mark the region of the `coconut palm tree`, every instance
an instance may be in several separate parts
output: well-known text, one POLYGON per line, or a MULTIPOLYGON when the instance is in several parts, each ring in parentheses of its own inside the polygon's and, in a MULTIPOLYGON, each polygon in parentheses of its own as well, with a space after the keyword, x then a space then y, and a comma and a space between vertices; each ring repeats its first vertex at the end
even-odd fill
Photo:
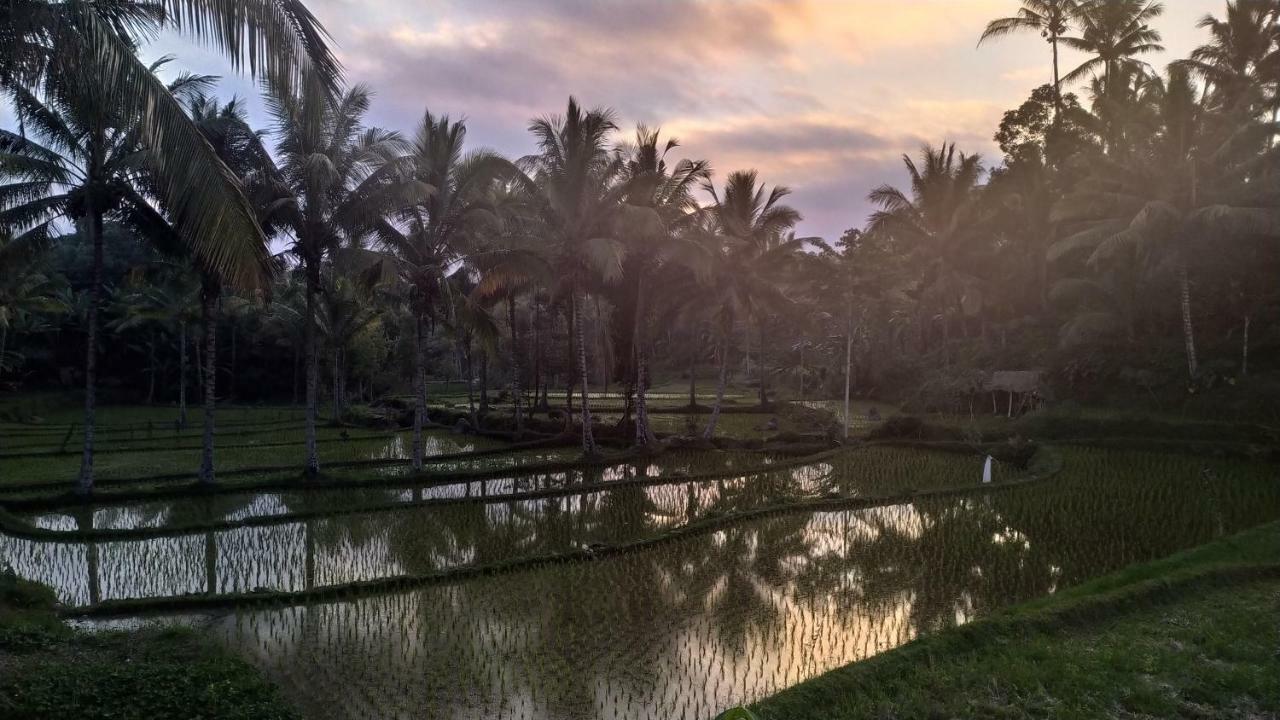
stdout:
POLYGON ((529 125, 540 151, 521 160, 536 186, 538 229, 546 238, 549 255, 559 277, 562 293, 568 298, 577 376, 582 394, 581 422, 583 454, 596 455, 598 451, 591 427, 587 358, 581 307, 585 288, 597 276, 610 283, 620 277, 623 246, 616 238, 620 204, 627 188, 621 181, 624 159, 608 147, 609 136, 617 129, 614 112, 603 107, 585 111, 571 96, 565 115, 537 118, 529 125))
POLYGON ((1161 34, 1148 24, 1163 13, 1163 4, 1152 0, 1088 0, 1079 5, 1075 18, 1079 36, 1067 36, 1060 39, 1067 47, 1091 56, 1062 78, 1062 82, 1073 83, 1093 75, 1102 77, 1104 94, 1111 96, 1115 94, 1115 84, 1132 74, 1141 74, 1149 71, 1149 66, 1136 56, 1162 51, 1161 34))
MULTIPOLYGON (((282 86, 298 81, 304 68, 331 90, 338 85, 340 66, 327 47, 327 32, 299 0, 114 0, 110 3, 63 0, 13 0, 0 6, 0 84, 10 91, 47 92, 50 82, 72 78, 95 90, 91 96, 81 92, 79 101, 85 108, 110 108, 115 129, 133 128, 138 145, 149 148, 145 169, 151 176, 156 197, 172 214, 184 237, 212 267, 241 286, 259 283, 258 271, 225 236, 262 235, 234 177, 212 152, 174 94, 135 53, 140 41, 171 30, 212 46, 231 60, 233 66, 282 86)), ((20 122, 28 121, 26 109, 16 107, 20 122)))
POLYGON ((1280 14, 1280 3, 1275 0, 1237 0, 1227 2, 1224 15, 1221 19, 1207 14, 1198 22, 1198 27, 1209 32, 1211 41, 1194 49, 1189 59, 1181 62, 1209 83, 1218 106, 1230 108, 1242 102, 1268 103, 1273 110, 1277 106, 1274 85, 1280 77, 1276 72, 1280 67, 1269 67, 1278 52, 1277 44, 1280 40, 1277 19, 1280 14), (1273 85, 1271 102, 1260 91, 1269 83, 1273 85))
POLYGON ((378 225, 377 240, 389 254, 383 258, 387 269, 408 292, 410 309, 414 318, 415 398, 413 449, 413 469, 422 469, 422 427, 426 417, 425 348, 433 328, 455 305, 453 275, 465 259, 478 248, 485 231, 499 223, 491 191, 494 182, 517 173, 512 163, 487 150, 465 152, 466 124, 425 111, 413 138, 408 159, 407 205, 378 225))
MULTIPOLYGON (((198 261, 224 275, 233 283, 252 288, 263 283, 261 231, 251 216, 249 225, 238 225, 229 209, 226 224, 215 238, 200 226, 188 198, 169 206, 159 154, 164 149, 143 144, 145 132, 98 77, 87 71, 69 74, 52 67, 41 76, 42 83, 38 93, 12 82, 5 88, 26 133, 0 132, 0 175, 7 184, 0 188, 0 224, 30 239, 52 236, 60 223, 73 223, 88 240, 93 254, 86 327, 85 420, 83 455, 76 491, 84 495, 92 492, 96 376, 104 246, 103 221, 108 216, 134 228, 139 234, 160 245, 180 245, 198 261)), ((168 89, 175 100, 204 81, 189 75, 168 89)), ((221 202, 215 197, 205 195, 203 202, 221 202)))
POLYGON ((274 119, 278 169, 262 192, 268 226, 287 235, 292 255, 299 261, 305 282, 306 446, 305 475, 315 477, 320 471, 316 433, 319 367, 316 339, 316 306, 321 287, 321 271, 326 257, 341 247, 358 247, 371 237, 390 209, 401 205, 407 145, 397 133, 360 126, 372 98, 369 89, 358 85, 335 97, 328 92, 320 77, 305 76, 298 92, 277 86, 268 97, 268 107, 274 119))
MULTIPOLYGON (((783 273, 789 268, 793 255, 801 249, 804 241, 787 234, 801 218, 800 212, 780 201, 792 192, 786 186, 776 186, 768 192, 762 182, 758 185, 758 173, 754 170, 733 172, 727 178, 721 194, 711 182, 704 183, 704 187, 713 199, 712 211, 718 235, 728 240, 732 264, 742 270, 751 269, 751 289, 755 299, 782 296, 776 293, 764 292, 769 285, 780 287, 783 273)), ((749 316, 745 318, 756 322, 760 332, 759 364, 760 368, 759 402, 762 407, 768 405, 765 326, 771 309, 778 303, 755 303, 749 316)))
POLYGON ((670 166, 666 159, 667 153, 680 146, 676 138, 660 143, 660 131, 642 126, 637 127, 634 145, 626 149, 625 181, 628 185, 624 202, 631 207, 651 210, 652 214, 630 213, 630 222, 624 223, 622 237, 629 247, 623 269, 629 292, 623 304, 629 304, 633 320, 631 336, 636 404, 635 443, 641 447, 651 447, 656 441, 649 421, 646 397, 649 382, 648 329, 651 311, 648 299, 649 286, 653 277, 690 250, 685 244, 700 212, 694 191, 710 177, 710 166, 706 161, 684 159, 670 166))
POLYGON ((1051 45, 1055 122, 1062 109, 1059 64, 1059 41, 1070 28, 1070 23, 1080 4, 1075 0, 1022 0, 1021 6, 1014 16, 992 20, 987 25, 978 42, 979 47, 988 40, 1001 38, 1017 32, 1037 32, 1051 45))
MULTIPOLYGON (((192 118, 220 161, 242 182, 257 182, 256 175, 270 172, 271 161, 258 133, 249 126, 244 106, 235 97, 225 104, 202 93, 197 93, 189 100, 188 107, 192 118)), ((224 280, 218 272, 197 262, 201 280, 201 323, 204 331, 205 351, 203 389, 203 423, 201 464, 198 475, 200 483, 208 485, 215 483, 214 446, 216 400, 217 307, 221 297, 224 280)), ((263 271, 269 274, 274 268, 267 265, 263 271)))
MULTIPOLYGON (((517 308, 520 297, 551 287, 555 284, 553 268, 547 256, 545 238, 540 235, 539 217, 533 211, 537 205, 534 182, 526 176, 514 175, 515 181, 493 185, 489 206, 494 210, 497 223, 487 223, 476 248, 468 259, 482 275, 473 292, 470 303, 481 309, 491 306, 495 301, 505 304, 508 328, 510 333, 513 419, 517 437, 523 433, 524 419, 523 357, 517 308)), ((482 377, 487 371, 487 365, 482 365, 482 377)))
POLYGON ((1153 79, 1144 86, 1141 100, 1149 109, 1148 142, 1123 163, 1100 157, 1093 179, 1077 193, 1063 200, 1055 211, 1056 218, 1082 224, 1079 230, 1050 248, 1057 257, 1076 250, 1089 250, 1088 264, 1098 266, 1132 247, 1138 249, 1154 269, 1172 274, 1176 281, 1188 373, 1194 379, 1199 367, 1194 331, 1190 275, 1199 254, 1208 251, 1211 243, 1242 235, 1280 232, 1280 211, 1276 210, 1280 196, 1272 184, 1258 182, 1266 167, 1267 154, 1263 151, 1275 130, 1271 125, 1258 122, 1249 109, 1226 115, 1207 111, 1185 66, 1174 64, 1166 77, 1153 79))
POLYGON ((908 156, 902 157, 910 178, 910 194, 888 185, 877 187, 868 198, 881 208, 869 219, 868 232, 885 233, 906 253, 911 255, 920 273, 921 313, 931 306, 941 313, 946 347, 949 343, 950 324, 946 316, 954 309, 963 317, 981 305, 981 290, 976 278, 965 270, 967 256, 979 227, 981 213, 977 185, 983 170, 980 156, 957 153, 954 143, 944 143, 939 149, 928 145, 923 148, 919 165, 908 156))
POLYGON ((702 246, 701 255, 687 254, 685 262, 700 281, 681 290, 673 288, 667 293, 668 301, 683 308, 684 321, 708 327, 714 341, 719 370, 715 401, 704 437, 707 441, 713 438, 723 404, 733 332, 739 322, 761 322, 770 314, 785 308, 789 303, 780 280, 780 269, 788 268, 805 242, 786 232, 800 217, 796 210, 780 202, 790 191, 780 186, 769 190, 759 181, 755 170, 730 173, 721 192, 709 181, 703 184, 713 202, 686 231, 702 246))

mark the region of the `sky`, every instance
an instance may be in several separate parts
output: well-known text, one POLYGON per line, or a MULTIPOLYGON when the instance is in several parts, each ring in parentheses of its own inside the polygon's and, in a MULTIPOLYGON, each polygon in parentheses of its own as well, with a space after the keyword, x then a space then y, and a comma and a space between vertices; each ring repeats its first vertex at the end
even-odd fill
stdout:
MULTIPOLYGON (((330 32, 349 81, 367 84, 375 93, 369 124, 411 132, 425 109, 467 119, 469 144, 518 157, 534 151, 527 128, 531 118, 562 112, 571 93, 585 105, 615 108, 626 137, 642 122, 682 141, 676 155, 709 160, 719 180, 733 170, 755 168, 768 185, 783 184, 794 190, 788 202, 804 215, 797 232, 836 240, 846 228, 861 226, 871 210, 865 196, 876 185, 903 183, 902 154, 916 154, 923 143, 955 142, 963 152, 982 154, 992 166, 1001 158, 992 138, 1004 111, 1018 106, 1036 86, 1051 82, 1050 49, 1038 35, 1015 36, 975 47, 986 21, 1014 13, 1017 0, 306 0, 308 6, 330 32)), ((251 119, 261 126, 268 122, 251 79, 236 76, 216 53, 167 35, 146 48, 147 55, 175 54, 174 66, 225 77, 219 93, 250 98, 251 119)), ((1166 52, 1146 58, 1159 68, 1205 41, 1195 22, 1206 13, 1221 14, 1224 0, 1165 0, 1165 13, 1154 25, 1163 34, 1166 52)), ((1081 57, 1063 51, 1063 73, 1079 64, 1081 57)))

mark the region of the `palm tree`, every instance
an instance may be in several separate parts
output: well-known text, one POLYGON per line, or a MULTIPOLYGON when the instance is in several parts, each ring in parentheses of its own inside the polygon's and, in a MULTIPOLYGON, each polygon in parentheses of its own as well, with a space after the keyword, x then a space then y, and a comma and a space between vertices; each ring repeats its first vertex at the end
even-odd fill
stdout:
POLYGON ((532 121, 529 129, 537 141, 540 153, 521 159, 537 187, 537 212, 541 232, 545 233, 552 262, 559 275, 564 294, 568 296, 577 374, 582 394, 582 446, 585 455, 597 455, 597 446, 592 432, 584 324, 581 314, 582 294, 591 279, 597 275, 610 283, 621 275, 622 246, 615 238, 620 202, 626 191, 625 184, 619 182, 624 164, 622 158, 607 147, 608 138, 617 128, 613 111, 603 108, 584 110, 571 96, 565 115, 539 118, 532 121))
MULTIPOLYGON (((102 82, 88 71, 65 75, 53 68, 43 74, 39 95, 16 83, 5 88, 28 136, 0 131, 0 175, 9 183, 0 188, 0 225, 17 230, 26 239, 50 237, 58 222, 73 222, 88 240, 93 254, 86 327, 85 406, 84 445, 77 489, 82 495, 92 492, 96 374, 98 345, 98 313, 101 306, 105 216, 115 217, 159 245, 182 245, 191 256, 246 288, 263 283, 261 231, 251 216, 248 227, 236 224, 234 211, 226 212, 226 224, 215 237, 199 226, 199 212, 189 209, 190 197, 170 206, 163 188, 162 148, 143 145, 144 132, 102 82), (158 209, 157 205, 174 219, 172 227, 158 209)), ((184 92, 183 81, 169 90, 175 98, 184 92)), ((203 193, 199 202, 222 202, 203 193)), ((199 87, 200 79, 190 79, 188 88, 199 87)))
POLYGON ((447 116, 436 116, 425 110, 413 140, 409 159, 410 203, 396 213, 395 221, 384 221, 378 225, 378 240, 391 255, 386 265, 407 290, 414 321, 415 399, 413 451, 413 469, 420 470, 423 462, 422 429, 426 416, 425 349, 433 327, 454 305, 452 276, 460 263, 478 246, 485 229, 498 222, 490 191, 495 181, 515 172, 514 165, 488 150, 464 152, 466 128, 462 121, 453 121, 447 116))
MULTIPOLYGON (((82 86, 75 101, 84 109, 101 109, 114 119, 84 140, 98 152, 107 148, 102 133, 108 127, 133 129, 137 145, 151 149, 144 167, 151 176, 155 197, 171 212, 184 238, 208 264, 238 286, 252 286, 262 279, 242 248, 224 237, 261 237, 261 230, 232 173, 218 160, 170 89, 135 55, 139 41, 171 29, 213 46, 231 60, 234 66, 283 86, 297 81, 304 68, 331 90, 337 86, 341 68, 326 46, 327 32, 299 0, 114 0, 110 3, 55 0, 13 0, 0 6, 0 83, 8 92, 47 93, 51 83, 65 85, 73 78, 82 86)), ((20 122, 43 123, 19 103, 16 111, 20 122)))
POLYGON ((1228 115, 1210 113, 1202 103, 1185 66, 1171 65, 1167 79, 1157 78, 1145 84, 1141 100, 1150 110, 1149 141, 1124 164, 1108 158, 1099 159, 1094 178, 1083 190, 1063 200, 1055 213, 1059 219, 1084 223, 1079 231, 1057 243, 1051 250, 1057 257, 1078 249, 1090 249, 1089 265, 1098 266, 1124 250, 1137 247, 1156 269, 1171 272, 1176 279, 1188 375, 1194 379, 1199 369, 1193 322, 1190 272, 1199 254, 1208 250, 1210 242, 1243 235, 1274 233, 1280 229, 1276 190, 1258 179, 1266 169, 1264 149, 1275 129, 1257 121, 1248 108, 1228 115))
MULTIPOLYGON (((1226 5, 1225 17, 1221 19, 1205 14, 1197 26, 1208 31, 1213 40, 1192 51, 1190 58, 1180 62, 1197 73, 1209 84, 1220 107, 1230 108, 1242 102, 1265 103, 1268 99, 1258 92, 1264 84, 1280 81, 1280 76, 1267 74, 1280 71, 1280 66, 1269 68, 1268 61, 1274 62, 1280 33, 1276 28, 1277 18, 1280 14, 1280 3, 1275 0, 1229 0, 1226 5)), ((1272 109, 1278 107, 1273 86, 1272 109)))
POLYGON ((1088 0, 1080 5, 1075 18, 1079 28, 1079 35, 1060 38, 1067 47, 1092 56, 1062 78, 1063 82, 1071 83, 1101 73, 1104 95, 1115 96, 1116 84, 1132 74, 1141 74, 1148 71, 1148 64, 1135 58, 1139 55, 1162 51, 1161 34, 1148 24, 1163 13, 1163 5, 1153 0, 1088 0))
POLYGON ((759 325, 760 338, 759 359, 760 375, 759 402, 762 407, 768 405, 765 327, 771 306, 778 307, 778 303, 758 302, 763 299, 782 297, 775 292, 764 292, 771 283, 776 288, 780 283, 781 273, 788 269, 793 254, 801 249, 804 241, 784 235, 802 218, 799 212, 780 201, 792 192, 786 186, 776 186, 768 193, 762 182, 757 188, 758 174, 755 170, 733 172, 727 178, 721 195, 709 181, 703 185, 713 200, 712 211, 718 233, 729 242, 728 248, 731 261, 741 272, 751 268, 749 289, 752 294, 751 312, 745 319, 753 320, 759 325))
MULTIPOLYGON (((713 438, 723 404, 731 339, 737 322, 763 322, 764 318, 789 304, 779 279, 779 271, 789 266, 805 241, 785 233, 800 217, 796 210, 780 202, 790 191, 781 185, 769 191, 759 180, 755 170, 731 172, 721 193, 708 181, 703 185, 714 201, 688 230, 702 246, 701 256, 690 256, 686 261, 700 281, 682 291, 669 292, 669 301, 684 308, 686 321, 709 326, 714 340, 719 369, 715 401, 704 437, 707 441, 713 438)), ((764 372, 762 363, 761 380, 763 385, 764 372)))
POLYGON ((650 309, 647 295, 651 278, 689 250, 683 244, 700 211, 694 193, 699 184, 710 179, 710 166, 706 161, 685 159, 669 167, 665 155, 680 145, 674 138, 660 144, 660 131, 641 126, 637 127, 635 145, 627 149, 625 174, 628 187, 625 202, 628 206, 652 211, 647 213, 632 212, 623 226, 623 237, 629 245, 623 276, 630 281, 628 299, 633 317, 631 339, 636 400, 635 443, 641 447, 651 447, 656 441, 649 421, 646 397, 649 380, 648 348, 650 343, 648 332, 650 309))
POLYGON ((888 234, 907 253, 912 255, 920 270, 921 311, 931 304, 941 313, 945 338, 944 349, 949 345, 949 322, 946 315, 953 309, 958 310, 962 317, 980 303, 981 294, 976 277, 964 271, 965 260, 978 230, 981 209, 976 188, 983 170, 980 156, 957 153, 954 144, 944 143, 938 150, 927 144, 922 150, 920 166, 908 156, 902 157, 910 178, 910 194, 888 185, 877 187, 868 198, 881 208, 871 216, 867 232, 888 234))
POLYGON ((1052 50, 1054 113, 1055 123, 1062 110, 1061 93, 1061 82, 1059 70, 1059 40, 1069 29, 1069 23, 1078 10, 1078 2, 1074 0, 1022 0, 1021 6, 1014 16, 989 21, 978 42, 979 47, 987 40, 996 39, 1018 32, 1037 32, 1051 45, 1052 50))
POLYGON ((298 93, 277 86, 267 100, 274 119, 279 168, 270 187, 263 190, 269 226, 288 233, 292 254, 299 260, 305 281, 306 447, 305 474, 314 478, 320 471, 316 433, 319 363, 316 345, 316 302, 321 289, 321 272, 326 256, 341 247, 359 247, 382 221, 389 209, 400 204, 406 145, 398 134, 375 128, 362 129, 361 121, 369 106, 371 94, 364 86, 355 86, 338 97, 330 95, 318 77, 306 77, 298 93))
MULTIPOLYGON (((269 172, 271 161, 258 133, 249 126, 243 105, 235 98, 222 105, 215 99, 198 92, 189 102, 189 110, 192 118, 220 161, 242 182, 255 182, 254 175, 269 172)), ((216 397, 217 306, 222 294, 224 280, 218 272, 197 262, 201 280, 201 320, 205 335, 203 431, 201 463, 198 475, 200 483, 210 485, 215 482, 214 445, 216 397)), ((264 273, 270 273, 273 268, 264 266, 264 273)), ((266 262, 265 247, 262 260, 266 262)))
MULTIPOLYGON (((521 296, 536 292, 553 284, 553 270, 546 255, 545 239, 537 235, 539 219, 532 212, 536 204, 534 184, 529 178, 516 174, 514 182, 500 183, 491 187, 489 205, 495 212, 496 223, 486 223, 478 244, 468 260, 481 272, 481 278, 468 302, 481 311, 497 300, 505 305, 510 335, 513 419, 516 436, 520 436, 524 429, 523 386, 523 363, 517 305, 521 296)), ((482 364, 482 378, 487 379, 487 364, 482 364)), ((486 396, 482 387, 482 405, 486 404, 486 396)), ((535 397, 537 391, 535 371, 535 397)))

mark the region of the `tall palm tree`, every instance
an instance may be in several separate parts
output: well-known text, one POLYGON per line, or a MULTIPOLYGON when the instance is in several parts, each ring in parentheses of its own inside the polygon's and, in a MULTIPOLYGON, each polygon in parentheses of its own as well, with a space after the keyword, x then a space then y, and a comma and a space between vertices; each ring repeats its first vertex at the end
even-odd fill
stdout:
POLYGON ((780 202, 790 191, 781 185, 769 191, 758 179, 757 171, 731 172, 720 192, 708 181, 703 185, 712 198, 712 203, 688 232, 697 237, 702 248, 701 256, 690 256, 689 265, 700 281, 697 285, 669 293, 669 299, 685 308, 686 321, 704 324, 712 330, 718 364, 716 398, 708 424, 703 434, 706 441, 713 438, 723 404, 727 374, 728 357, 734 328, 740 322, 760 322, 772 312, 776 312, 790 303, 779 281, 779 269, 788 267, 805 242, 785 232, 800 219, 799 212, 780 202))
POLYGON ((425 111, 413 138, 408 159, 409 182, 406 198, 410 202, 396 213, 393 219, 378 224, 378 241, 392 255, 386 260, 388 268, 408 291, 410 308, 414 318, 415 398, 413 446, 413 468, 420 471, 423 461, 422 427, 426 417, 425 349, 432 329, 454 305, 454 284, 450 279, 464 259, 478 247, 484 231, 498 222, 490 191, 494 182, 517 171, 508 161, 487 150, 465 152, 466 124, 425 111))
POLYGON ((1082 223, 1080 229, 1051 248, 1056 257, 1078 249, 1090 251, 1088 262, 1097 267, 1127 249, 1138 248, 1154 268, 1171 273, 1176 279, 1188 374, 1194 379, 1199 366, 1194 333, 1190 274, 1200 254, 1209 251, 1210 243, 1244 235, 1280 232, 1280 211, 1275 210, 1280 196, 1272 185, 1258 180, 1266 168, 1266 155, 1261 152, 1275 132, 1271 125, 1259 122, 1248 108, 1227 115, 1206 110, 1185 66, 1174 64, 1166 78, 1154 78, 1144 86, 1141 100, 1150 110, 1149 141, 1125 163, 1100 157, 1094 177, 1081 191, 1063 200, 1054 214, 1060 219, 1082 223))
POLYGON ((673 165, 667 164, 666 155, 680 144, 675 138, 660 143, 660 131, 642 126, 637 127, 634 145, 626 149, 626 206, 650 210, 651 213, 629 213, 629 222, 623 222, 622 238, 629 244, 623 274, 629 281, 629 301, 633 318, 631 337, 636 404, 635 443, 641 447, 651 447, 656 441, 649 421, 646 396, 649 382, 648 333, 650 306, 648 295, 651 278, 689 250, 682 246, 701 212, 694 193, 697 187, 710 178, 710 166, 706 161, 683 159, 673 165))
MULTIPOLYGON (((215 154, 241 182, 257 182, 255 175, 270 172, 271 161, 258 133, 249 126, 244 106, 235 97, 225 104, 198 92, 188 103, 189 111, 199 130, 213 149, 215 154)), ((200 482, 209 486, 215 482, 214 445, 216 401, 217 307, 223 291, 224 279, 217 271, 198 262, 201 280, 201 323, 204 331, 205 351, 203 389, 203 423, 201 463, 198 476, 200 482)), ((272 267, 264 267, 264 272, 271 273, 272 267)), ((265 247, 262 260, 266 262, 265 247)), ((247 241, 256 241, 256 236, 247 241)))
POLYGON ((1070 48, 1092 56, 1062 78, 1063 82, 1072 83, 1092 75, 1100 75, 1103 79, 1104 94, 1110 96, 1116 93, 1115 84, 1132 74, 1147 72, 1148 66, 1136 56, 1162 51, 1161 34, 1148 24, 1163 13, 1163 4, 1152 0, 1088 0, 1080 5, 1075 17, 1079 35, 1062 37, 1060 41, 1070 48))
MULTIPOLYGON (((513 419, 516 435, 520 436, 524 429, 523 357, 517 308, 520 297, 555 285, 553 269, 546 252, 545 238, 539 235, 539 218, 533 211, 537 205, 535 184, 526 176, 516 174, 512 182, 497 183, 491 187, 489 204, 498 222, 486 224, 468 261, 482 274, 468 302, 481 310, 498 301, 505 305, 510 335, 513 419)), ((482 365, 482 377, 486 377, 487 365, 482 365)), ((482 406, 486 397, 482 388, 482 406)))
MULTIPOLYGON (((164 188, 162 148, 144 145, 145 132, 103 82, 88 69, 71 75, 52 67, 42 75, 38 94, 17 83, 7 84, 6 91, 24 127, 25 135, 0 131, 0 175, 7 184, 0 188, 0 225, 16 230, 25 238, 49 237, 62 222, 74 223, 92 248, 92 265, 86 323, 85 416, 83 455, 76 491, 85 495, 92 491, 99 309, 101 304, 104 254, 103 222, 109 216, 129 225, 153 242, 183 245, 190 255, 243 287, 255 287, 263 283, 261 231, 251 216, 248 225, 236 224, 234 211, 227 211, 227 223, 215 237, 199 226, 199 213, 189 209, 189 198, 170 205, 164 188), (172 227, 160 208, 173 220, 172 227)), ((175 102, 184 90, 182 81, 169 90, 175 102)), ((203 195, 202 202, 222 202, 219 198, 203 195)), ((200 81, 193 78, 187 89, 199 87, 200 81)), ((242 206, 245 200, 233 185, 242 206)))
POLYGON ((981 210, 977 188, 983 169, 980 156, 957 153, 954 143, 944 143, 939 149, 928 145, 923 148, 919 165, 908 156, 902 157, 910 178, 910 194, 888 185, 881 186, 870 192, 869 199, 881 208, 870 217, 868 232, 885 233, 913 258, 920 274, 921 312, 931 306, 942 314, 944 336, 949 340, 948 313, 955 309, 962 317, 980 303, 981 291, 976 278, 964 269, 978 229, 981 210))
POLYGON ((1059 68, 1059 41, 1070 28, 1070 23, 1080 4, 1075 0, 1022 0, 1021 6, 1014 16, 992 20, 987 25, 978 42, 979 47, 988 40, 1001 38, 1017 32, 1037 32, 1052 46, 1052 62, 1055 123, 1062 110, 1061 83, 1059 68))
POLYGON ((585 455, 595 455, 599 450, 592 434, 584 321, 581 315, 582 293, 596 275, 611 283, 620 276, 623 249, 616 239, 616 222, 625 184, 619 182, 623 168, 623 158, 608 147, 609 136, 617 129, 614 112, 604 108, 585 110, 571 96, 565 115, 536 118, 529 127, 538 144, 540 153, 521 159, 537 187, 539 225, 549 244, 549 253, 560 279, 563 293, 568 296, 577 376, 582 394, 582 445, 585 455))
MULTIPOLYGON (((225 235, 262 237, 255 218, 233 176, 210 149, 176 97, 135 54, 139 41, 171 29, 217 49, 237 67, 282 86, 298 81, 304 68, 332 91, 340 78, 340 66, 327 47, 327 32, 299 0, 114 0, 110 2, 88 2, 81 0, 13 0, 0 5, 0 82, 7 90, 40 93, 58 78, 73 78, 94 89, 94 95, 80 97, 86 107, 110 108, 115 128, 134 128, 139 146, 150 148, 145 168, 152 178, 156 198, 171 212, 183 236, 214 269, 232 278, 237 286, 259 283, 258 271, 225 235)), ((27 110, 16 108, 20 122, 27 120, 27 110)))
POLYGON ((400 204, 407 145, 396 133, 375 128, 363 129, 360 123, 369 106, 371 94, 364 86, 356 86, 335 97, 328 92, 320 77, 304 77, 299 93, 277 86, 268 98, 268 107, 274 119, 278 168, 270 187, 263 190, 269 226, 288 234, 291 253, 299 260, 305 283, 306 445, 305 474, 314 478, 320 470, 316 432, 319 362, 316 344, 316 302, 321 289, 321 269, 330 253, 342 247, 357 247, 370 237, 390 209, 400 204))
MULTIPOLYGON (((781 275, 788 267, 794 253, 800 251, 803 241, 786 235, 801 218, 800 212, 780 201, 792 192, 786 186, 776 186, 767 192, 763 183, 758 184, 758 173, 754 170, 733 172, 727 177, 722 194, 709 181, 703 185, 713 200, 712 210, 718 233, 729 241, 734 264, 743 267, 750 264, 758 281, 754 285, 756 295, 761 298, 770 294, 760 293, 769 283, 780 285, 781 275)), ((749 318, 758 324, 760 335, 759 361, 760 373, 759 402, 762 407, 768 404, 765 326, 771 307, 767 304, 755 304, 749 318)))
POLYGON ((1275 84, 1280 78, 1280 67, 1269 67, 1268 62, 1279 52, 1280 32, 1276 27, 1280 10, 1280 3, 1275 0, 1228 0, 1222 19, 1207 14, 1198 22, 1198 27, 1209 32, 1211 41, 1194 49, 1189 59, 1181 62, 1205 79, 1219 105, 1229 108, 1245 101, 1263 104, 1268 100, 1260 91, 1269 83, 1273 86, 1270 107, 1276 108, 1275 84))

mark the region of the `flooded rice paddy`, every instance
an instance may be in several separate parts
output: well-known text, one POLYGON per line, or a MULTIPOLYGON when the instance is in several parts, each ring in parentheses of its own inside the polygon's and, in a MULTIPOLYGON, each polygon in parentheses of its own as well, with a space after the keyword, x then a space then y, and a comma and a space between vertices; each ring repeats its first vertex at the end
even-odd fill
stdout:
MULTIPOLYGON (((310 718, 702 718, 1015 602, 1051 593, 1134 562, 1149 560, 1280 517, 1280 488, 1275 467, 1252 461, 1073 447, 1057 448, 1062 470, 1048 479, 993 489, 980 488, 981 458, 919 449, 866 446, 803 460, 754 453, 670 452, 650 460, 543 469, 572 455, 513 460, 502 454, 422 479, 349 469, 372 479, 368 487, 252 490, 253 480, 286 482, 287 475, 238 478, 247 487, 198 498, 125 499, 88 508, 49 507, 16 512, 15 519, 45 532, 0 536, 0 558, 24 576, 49 583, 68 606, 91 606, 107 600, 153 601, 155 613, 84 621, 103 628, 144 622, 192 625, 263 669, 310 718), (196 613, 163 610, 166 597, 205 597, 211 606, 196 613), (238 593, 259 594, 266 602, 220 605, 217 598, 238 593), (329 589, 323 601, 307 592, 329 589)), ((433 437, 440 456, 477 441, 442 433, 433 437)), ((169 451, 142 449, 117 453, 138 468, 169 451)), ((339 452, 353 441, 329 437, 322 448, 339 452)), ((996 483, 1021 477, 1013 468, 997 467, 996 483)), ((0 459, 0 472, 28 461, 0 459)))

